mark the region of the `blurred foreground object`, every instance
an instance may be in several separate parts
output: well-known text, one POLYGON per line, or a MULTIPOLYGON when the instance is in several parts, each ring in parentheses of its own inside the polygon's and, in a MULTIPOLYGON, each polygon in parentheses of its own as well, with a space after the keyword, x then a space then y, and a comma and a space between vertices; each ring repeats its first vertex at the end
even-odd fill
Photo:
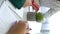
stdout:
POLYGON ((29 33, 29 30, 27 26, 28 26, 28 22, 26 21, 20 21, 18 22, 11 27, 7 34, 24 34, 29 33))

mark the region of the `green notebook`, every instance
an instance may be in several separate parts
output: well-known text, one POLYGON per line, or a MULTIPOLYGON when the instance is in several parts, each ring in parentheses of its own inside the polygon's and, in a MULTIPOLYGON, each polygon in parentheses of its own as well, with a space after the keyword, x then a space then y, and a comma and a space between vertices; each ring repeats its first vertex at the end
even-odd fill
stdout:
POLYGON ((9 0, 13 5, 15 7, 19 9, 23 6, 26 0, 9 0))

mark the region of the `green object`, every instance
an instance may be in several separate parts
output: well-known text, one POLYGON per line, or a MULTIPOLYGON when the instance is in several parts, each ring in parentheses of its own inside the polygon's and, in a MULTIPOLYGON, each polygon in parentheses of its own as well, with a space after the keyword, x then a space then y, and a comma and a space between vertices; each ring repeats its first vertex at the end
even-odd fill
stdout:
POLYGON ((13 5, 14 6, 19 9, 23 6, 26 0, 9 0, 13 5))
POLYGON ((36 14, 36 20, 37 22, 41 22, 44 18, 44 17, 43 13, 39 13, 41 12, 37 13, 36 14))

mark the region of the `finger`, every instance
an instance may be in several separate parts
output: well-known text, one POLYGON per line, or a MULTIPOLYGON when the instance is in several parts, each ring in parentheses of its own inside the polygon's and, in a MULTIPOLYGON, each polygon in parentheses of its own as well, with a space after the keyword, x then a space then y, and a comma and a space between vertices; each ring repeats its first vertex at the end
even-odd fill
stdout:
POLYGON ((24 27, 24 24, 27 28, 28 22, 26 21, 18 21, 17 25, 18 24, 19 25, 23 25, 24 27))
POLYGON ((29 22, 25 21, 18 21, 18 23, 24 23, 25 24, 29 22))

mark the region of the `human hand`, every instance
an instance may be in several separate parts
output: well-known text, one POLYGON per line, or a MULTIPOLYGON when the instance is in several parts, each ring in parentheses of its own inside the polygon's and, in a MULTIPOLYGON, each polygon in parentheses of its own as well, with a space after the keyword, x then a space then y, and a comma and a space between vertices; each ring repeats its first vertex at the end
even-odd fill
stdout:
POLYGON ((29 31, 32 30, 28 27, 26 26, 28 26, 28 22, 26 21, 19 21, 11 27, 7 34, 30 34, 29 31))

